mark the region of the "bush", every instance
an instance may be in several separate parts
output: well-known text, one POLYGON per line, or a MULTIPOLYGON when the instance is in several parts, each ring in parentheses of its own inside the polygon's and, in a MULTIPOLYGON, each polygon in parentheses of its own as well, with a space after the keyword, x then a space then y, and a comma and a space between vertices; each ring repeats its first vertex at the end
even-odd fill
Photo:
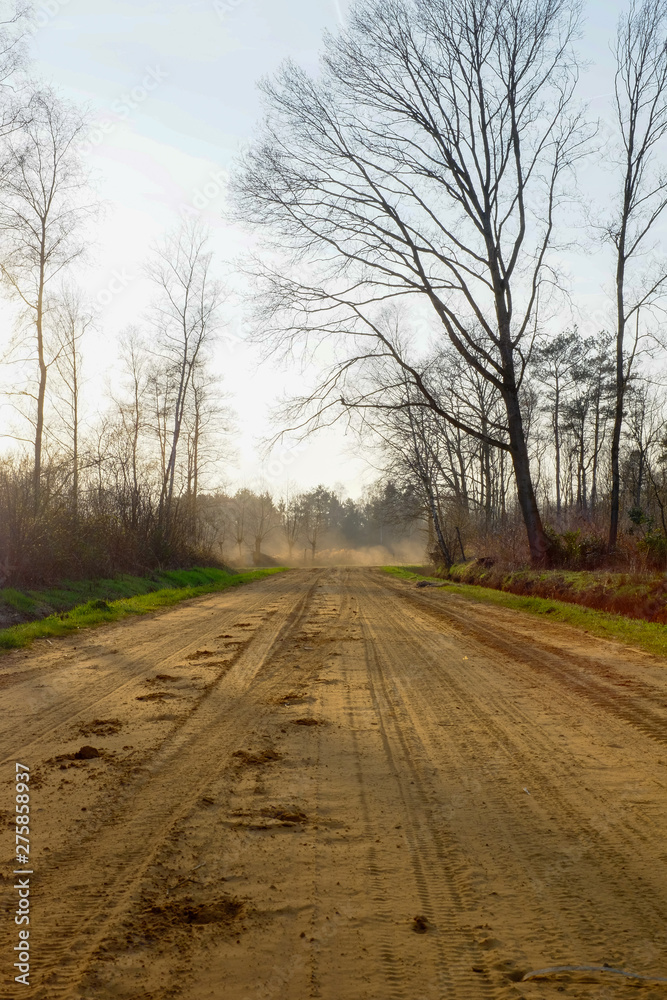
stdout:
POLYGON ((566 532, 559 534, 551 526, 545 526, 545 532, 547 539, 549 560, 552 566, 568 568, 594 568, 600 565, 604 557, 606 549, 606 543, 604 539, 597 535, 591 533, 583 536, 580 530, 566 532))
POLYGON ((32 473, 29 463, 14 463, 8 460, 0 461, 0 588, 4 587, 4 603, 21 611, 29 611, 11 588, 43 587, 65 579, 76 580, 132 574, 144 575, 151 571, 174 567, 188 567, 202 562, 215 563, 211 553, 202 550, 195 521, 187 497, 175 499, 167 519, 160 516, 158 497, 149 485, 131 496, 112 483, 94 489, 81 487, 76 507, 72 502, 71 489, 64 471, 57 466, 44 468, 45 484, 36 502, 32 488, 32 473))
POLYGON ((661 532, 653 530, 648 532, 638 544, 638 548, 646 554, 648 564, 654 568, 663 570, 667 568, 667 537, 661 532))

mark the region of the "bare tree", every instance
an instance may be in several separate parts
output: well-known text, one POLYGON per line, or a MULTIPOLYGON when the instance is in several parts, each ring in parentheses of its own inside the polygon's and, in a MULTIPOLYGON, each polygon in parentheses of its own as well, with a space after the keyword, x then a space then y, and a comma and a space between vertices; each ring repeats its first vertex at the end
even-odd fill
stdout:
POLYGON ((254 565, 260 565, 261 559, 261 547, 264 540, 274 531, 278 524, 277 513, 271 494, 265 489, 261 494, 256 494, 249 505, 248 512, 248 526, 253 542, 253 559, 254 565))
POLYGON ((150 388, 148 355, 137 328, 129 327, 123 334, 120 341, 121 377, 121 393, 111 395, 117 412, 116 454, 121 480, 119 490, 127 500, 129 526, 133 531, 137 531, 143 499, 146 495, 145 474, 149 466, 148 458, 141 452, 141 440, 147 429, 146 397, 150 388))
MULTIPOLYGON (((236 184, 240 214, 261 230, 264 242, 273 233, 276 253, 292 252, 291 265, 279 270, 267 264, 262 271, 264 336, 285 348, 309 334, 353 338, 351 351, 311 398, 320 417, 352 402, 340 392, 347 373, 374 355, 385 355, 411 382, 422 401, 455 427, 459 419, 441 406, 413 353, 385 333, 378 318, 381 305, 403 296, 449 339, 466 363, 497 389, 504 401, 507 436, 487 436, 489 443, 510 453, 532 557, 538 564, 547 558, 547 545, 534 493, 520 401, 521 386, 540 299, 553 279, 550 251, 569 169, 584 150, 590 131, 571 107, 576 71, 570 43, 578 25, 578 0, 360 0, 350 13, 348 30, 326 40, 322 80, 315 81, 289 62, 274 81, 263 84, 269 109, 262 139, 249 151, 236 184)), ((483 439, 479 426, 462 426, 466 432, 483 439)))
POLYGON ((438 482, 443 470, 438 453, 438 437, 433 435, 437 426, 432 415, 419 406, 415 408, 409 406, 404 410, 405 424, 403 437, 402 458, 424 503, 435 538, 438 558, 433 561, 442 562, 448 568, 453 564, 451 548, 446 537, 446 528, 438 482))
POLYGON ((289 484, 278 501, 277 510, 281 526, 288 549, 288 560, 292 559, 294 547, 298 538, 302 524, 302 511, 299 497, 289 484))
POLYGON ((306 540, 311 550, 311 560, 314 565, 316 553, 321 537, 328 527, 328 517, 330 505, 333 495, 324 486, 320 485, 311 491, 301 494, 300 500, 302 528, 306 540))
POLYGON ((157 289, 152 316, 156 342, 154 350, 156 361, 154 380, 158 424, 162 429, 162 444, 164 462, 161 507, 168 520, 174 495, 179 443, 189 402, 196 385, 202 385, 201 377, 197 382, 197 373, 205 366, 207 349, 212 343, 217 329, 219 308, 222 300, 222 287, 211 274, 212 254, 208 247, 208 235, 197 222, 188 222, 154 249, 152 260, 147 267, 147 272, 157 289))
POLYGON ((250 507, 253 501, 254 497, 251 491, 246 488, 242 488, 236 492, 232 500, 232 517, 234 538, 238 549, 239 562, 242 562, 243 556, 243 545, 247 538, 250 507))
POLYGON ((184 413, 184 433, 187 438, 187 467, 184 471, 186 491, 190 504, 190 512, 195 525, 198 521, 198 499, 201 492, 211 485, 212 479, 219 478, 222 461, 230 458, 229 435, 233 425, 229 409, 225 404, 226 396, 222 388, 220 377, 202 364, 198 364, 193 373, 184 413))
POLYGON ((84 127, 84 119, 75 107, 61 100, 49 89, 34 94, 26 108, 20 131, 12 132, 5 142, 5 170, 0 189, 0 270, 6 285, 23 306, 32 331, 37 376, 35 389, 28 392, 34 406, 34 454, 33 483, 35 503, 39 503, 46 393, 49 368, 54 361, 47 356, 45 321, 48 310, 47 294, 52 282, 83 254, 85 247, 81 226, 90 209, 81 199, 85 181, 75 144, 84 127))
POLYGON ((608 546, 612 553, 617 544, 620 494, 620 450, 626 390, 631 376, 640 336, 640 310, 651 306, 663 291, 667 280, 667 267, 664 261, 654 256, 652 265, 645 265, 657 224, 667 206, 667 179, 662 166, 664 155, 663 143, 667 130, 667 5, 664 0, 632 0, 629 11, 619 21, 616 45, 617 66, 615 84, 616 109, 622 149, 620 168, 620 193, 613 217, 606 228, 616 256, 616 286, 615 405, 611 444, 611 503, 608 546))
POLYGON ((56 390, 55 406, 68 439, 66 450, 71 456, 71 493, 73 518, 77 520, 79 499, 80 431, 80 413, 82 378, 81 361, 81 342, 92 321, 92 317, 82 304, 80 293, 75 288, 65 288, 53 306, 54 357, 62 391, 56 390))

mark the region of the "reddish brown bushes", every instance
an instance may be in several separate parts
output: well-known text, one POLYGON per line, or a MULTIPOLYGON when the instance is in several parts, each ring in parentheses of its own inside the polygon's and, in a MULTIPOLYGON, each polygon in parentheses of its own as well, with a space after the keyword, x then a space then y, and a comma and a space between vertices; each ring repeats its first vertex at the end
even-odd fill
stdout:
POLYGON ((484 586, 523 596, 532 596, 569 602, 600 610, 659 623, 667 623, 667 577, 656 575, 581 571, 568 574, 562 571, 513 571, 498 565, 488 566, 488 559, 479 559, 468 564, 453 567, 448 577, 459 582, 484 586))

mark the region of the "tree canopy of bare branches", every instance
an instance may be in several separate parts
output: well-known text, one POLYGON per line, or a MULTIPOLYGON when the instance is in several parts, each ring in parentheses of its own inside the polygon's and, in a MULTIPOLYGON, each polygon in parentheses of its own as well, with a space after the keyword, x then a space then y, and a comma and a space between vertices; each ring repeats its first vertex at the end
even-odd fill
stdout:
POLYGON ((618 534, 620 489, 620 447, 626 389, 631 377, 640 335, 640 310, 651 307, 664 291, 667 280, 667 263, 663 255, 652 254, 653 261, 647 263, 647 253, 655 250, 655 228, 667 205, 667 176, 662 165, 665 152, 663 141, 667 134, 667 3, 663 0, 632 0, 629 10, 619 21, 615 52, 617 62, 615 93, 618 132, 621 144, 619 197, 606 231, 616 256, 615 282, 616 286, 616 398, 611 450, 611 506, 608 549, 614 551, 618 534))
MULTIPOLYGON (((291 62, 273 80, 264 83, 267 111, 263 134, 247 154, 236 184, 240 211, 282 255, 291 250, 291 266, 280 268, 268 257, 262 270, 264 333, 286 346, 313 333, 352 338, 350 352, 315 395, 318 412, 341 405, 341 384, 350 370, 373 355, 384 355, 410 379, 424 403, 455 425, 458 418, 442 408, 412 352, 386 334, 380 321, 380 307, 398 299, 410 301, 451 342, 469 366, 499 390, 505 405, 508 439, 495 438, 492 443, 511 452, 519 500, 534 561, 545 561, 546 543, 533 488, 519 396, 540 300, 552 280, 550 252, 569 169, 585 150, 590 130, 572 105, 576 71, 571 46, 580 14, 577 0, 359 0, 350 13, 348 29, 326 39, 320 79, 313 79, 291 62)), ((464 428, 479 437, 479 427, 464 428)))
POLYGON ((198 448, 206 380, 204 374, 207 353, 218 329, 220 307, 223 295, 221 283, 212 275, 212 254, 208 247, 208 234, 197 221, 185 223, 156 247, 146 270, 156 290, 152 316, 154 365, 153 378, 156 407, 156 427, 162 428, 161 443, 163 462, 163 481, 161 507, 167 517, 173 500, 179 444, 188 416, 192 418, 190 442, 192 448, 198 448))
POLYGON ((33 488, 35 503, 39 503, 47 378, 54 359, 47 356, 45 323, 49 308, 48 294, 55 280, 83 254, 86 246, 81 227, 90 207, 82 198, 85 182, 76 145, 84 127, 84 119, 78 109, 60 99, 53 91, 46 89, 33 94, 23 112, 21 127, 5 138, 3 171, 0 180, 0 273, 11 294, 22 304, 32 346, 31 356, 37 369, 36 384, 22 393, 32 403, 30 417, 34 430, 33 488))

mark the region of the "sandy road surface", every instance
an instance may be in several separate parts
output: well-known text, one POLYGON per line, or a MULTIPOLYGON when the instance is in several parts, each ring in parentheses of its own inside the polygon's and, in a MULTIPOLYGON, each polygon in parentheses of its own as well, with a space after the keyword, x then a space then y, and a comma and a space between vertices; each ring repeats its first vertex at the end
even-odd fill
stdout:
POLYGON ((91 631, 0 659, 0 779, 6 791, 0 829, 4 913, 0 935, 2 999, 183 1000, 452 1000, 667 997, 667 985, 578 972, 520 983, 524 972, 554 965, 604 964, 667 979, 667 664, 571 629, 394 580, 375 570, 293 571, 235 591, 199 599, 157 616, 91 631), (12 983, 14 944, 13 778, 15 759, 32 768, 31 988, 12 983), (102 755, 89 761, 72 758, 82 745, 93 745, 102 755))

